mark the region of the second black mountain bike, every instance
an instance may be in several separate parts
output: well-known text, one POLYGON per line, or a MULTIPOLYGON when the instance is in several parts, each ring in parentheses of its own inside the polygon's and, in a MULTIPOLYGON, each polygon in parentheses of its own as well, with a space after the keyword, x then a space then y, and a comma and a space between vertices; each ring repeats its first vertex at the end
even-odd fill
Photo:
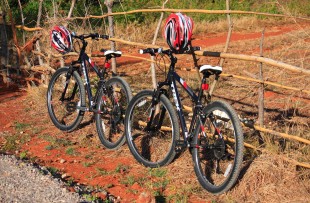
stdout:
POLYGON ((96 128, 101 142, 106 148, 113 149, 120 147, 125 142, 124 129, 124 117, 127 106, 132 97, 131 89, 126 81, 119 77, 112 77, 108 79, 109 60, 113 57, 119 57, 122 53, 119 51, 103 50, 105 58, 105 67, 101 70, 93 63, 85 51, 87 46, 87 38, 96 39, 100 38, 107 39, 110 37, 106 35, 100 35, 96 33, 84 35, 77 35, 72 32, 71 37, 81 41, 82 45, 79 55, 78 60, 72 62, 69 66, 60 68, 54 73, 50 81, 47 92, 47 102, 48 112, 53 123, 59 130, 70 132, 77 128, 81 122, 86 111, 95 113, 96 128), (99 78, 95 91, 94 97, 91 88, 88 67, 92 68, 99 78))

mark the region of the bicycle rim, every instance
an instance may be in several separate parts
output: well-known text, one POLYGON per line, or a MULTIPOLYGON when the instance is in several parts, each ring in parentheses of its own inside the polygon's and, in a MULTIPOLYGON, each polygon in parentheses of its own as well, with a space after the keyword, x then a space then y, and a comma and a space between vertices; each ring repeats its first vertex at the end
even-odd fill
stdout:
POLYGON ((151 167, 159 167, 170 163, 173 159, 175 155, 175 140, 178 139, 179 133, 179 128, 177 124, 177 120, 176 115, 173 111, 172 105, 166 104, 170 101, 162 95, 157 106, 152 106, 152 91, 144 91, 134 101, 130 103, 129 110, 130 110, 129 121, 126 121, 126 124, 129 124, 126 135, 127 135, 127 140, 131 151, 137 160, 146 166, 151 167), (148 125, 153 110, 154 115, 152 119, 153 122, 148 125))
POLYGON ((48 110, 51 118, 56 127, 62 130, 67 131, 71 131, 75 129, 81 121, 83 116, 82 112, 78 108, 85 104, 85 91, 82 90, 83 86, 81 85, 83 84, 77 73, 74 73, 69 80, 67 89, 63 102, 61 99, 64 89, 66 82, 66 75, 68 69, 65 69, 55 73, 56 75, 52 79, 49 86, 47 99, 48 105, 48 110))
POLYGON ((109 149, 114 149, 120 147, 125 142, 125 138, 124 134, 125 130, 124 124, 125 112, 128 106, 128 104, 132 97, 131 91, 127 83, 123 80, 119 78, 112 78, 107 81, 106 85, 107 91, 106 95, 102 90, 99 100, 98 105, 98 109, 101 113, 96 115, 96 121, 98 134, 101 141, 104 146, 109 149))
POLYGON ((194 149, 193 157, 195 164, 195 171, 199 181, 204 188, 210 192, 217 194, 222 193, 230 189, 237 180, 242 162, 243 154, 243 135, 240 123, 237 116, 228 104, 221 102, 213 102, 204 109, 206 119, 203 125, 198 125, 199 132, 195 139, 195 143, 199 146, 194 149), (220 133, 223 137, 223 139, 219 135, 220 133))

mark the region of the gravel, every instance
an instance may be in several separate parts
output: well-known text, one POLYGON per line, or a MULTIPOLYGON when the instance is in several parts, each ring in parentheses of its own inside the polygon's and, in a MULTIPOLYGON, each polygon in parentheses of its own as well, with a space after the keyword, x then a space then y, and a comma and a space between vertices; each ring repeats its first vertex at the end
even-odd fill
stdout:
POLYGON ((14 156, 8 155, 0 155, 0 202, 11 203, 16 203, 14 202, 23 203, 33 202, 48 203, 56 202, 58 203, 65 202, 67 203, 84 202, 80 196, 76 193, 69 192, 65 187, 63 182, 58 179, 53 178, 51 175, 44 175, 39 169, 35 167, 31 164, 18 160, 14 156))

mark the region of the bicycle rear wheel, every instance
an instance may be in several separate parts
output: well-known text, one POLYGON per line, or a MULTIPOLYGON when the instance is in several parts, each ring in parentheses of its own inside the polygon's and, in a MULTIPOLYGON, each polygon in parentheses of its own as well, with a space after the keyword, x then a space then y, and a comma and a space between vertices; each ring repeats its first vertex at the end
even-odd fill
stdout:
POLYGON ((125 112, 130 101, 132 97, 132 93, 130 87, 126 81, 119 77, 113 77, 107 81, 105 85, 107 90, 106 94, 103 90, 100 91, 97 102, 97 110, 101 113, 96 113, 95 118, 97 131, 101 142, 106 148, 111 149, 117 149, 125 143, 125 137, 124 122, 125 112))
POLYGON ((70 132, 77 128, 83 118, 84 112, 78 107, 84 107, 86 102, 85 95, 85 91, 83 83, 81 78, 77 71, 73 71, 73 73, 70 77, 68 81, 66 81, 67 74, 69 70, 69 67, 64 67, 57 70, 52 77, 48 87, 47 94, 47 102, 48 112, 51 119, 54 125, 61 130, 70 132), (66 91, 65 90, 66 84, 68 84, 66 91), (64 90, 66 92, 63 96, 64 90))
POLYGON ((131 152, 137 161, 148 167, 152 167, 153 168, 163 166, 169 164, 174 158, 176 154, 175 148, 176 142, 179 138, 179 127, 176 113, 172 105, 166 96, 162 94, 158 99, 158 105, 152 105, 153 90, 144 90, 134 96, 130 103, 126 112, 125 123, 126 136, 128 145, 131 152))
POLYGON ((194 167, 196 175, 202 187, 212 193, 217 194, 225 192, 231 188, 238 178, 243 158, 243 134, 240 122, 235 112, 231 106, 225 102, 221 101, 216 101, 207 105, 203 110, 204 115, 206 116, 205 121, 201 124, 197 124, 195 137, 194 138, 194 146, 192 156, 194 163, 194 167))

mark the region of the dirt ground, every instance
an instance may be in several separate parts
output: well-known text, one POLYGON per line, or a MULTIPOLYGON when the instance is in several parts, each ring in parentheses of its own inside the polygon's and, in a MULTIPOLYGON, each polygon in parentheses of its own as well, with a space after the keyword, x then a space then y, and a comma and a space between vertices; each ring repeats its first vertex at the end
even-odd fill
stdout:
MULTIPOLYGON (((122 202, 149 202, 154 201, 158 202, 171 201, 175 202, 179 200, 186 202, 258 202, 263 201, 278 202, 282 199, 287 202, 303 200, 296 195, 289 194, 284 197, 280 198, 265 191, 256 195, 255 199, 249 195, 263 189, 264 185, 259 188, 252 188, 245 184, 248 173, 257 174, 260 169, 246 171, 244 176, 233 190, 224 195, 216 196, 209 194, 200 187, 194 173, 190 153, 185 153, 170 165, 162 169, 152 170, 146 168, 136 162, 126 145, 115 151, 104 149, 101 145, 97 136, 94 122, 90 113, 86 113, 80 128, 70 133, 65 133, 58 130, 49 119, 45 103, 45 88, 39 88, 30 89, 11 86, 1 83, 0 90, 0 131, 1 135, 16 134, 25 138, 26 140, 18 144, 20 148, 12 152, 19 156, 22 152, 26 152, 28 158, 37 163, 57 170, 69 184, 70 190, 74 191, 74 185, 92 186, 93 196, 104 199, 109 193, 118 198, 122 202), (241 190, 249 187, 248 193, 235 198, 241 190), (270 195, 269 199, 262 195, 270 195), (160 173, 165 175, 158 175, 160 173)), ((130 76, 140 74, 142 66, 147 72, 147 63, 131 58, 122 57, 118 59, 119 72, 123 74, 135 91, 139 89, 134 83, 135 78, 130 76), (125 67, 127 63, 131 63, 131 68, 125 67)), ((226 38, 226 33, 219 33, 208 36, 196 36, 192 45, 198 45, 205 49, 217 45, 224 45, 226 38)), ((274 27, 265 32, 265 38, 283 35, 300 28, 292 24, 284 26, 274 27)), ((233 33, 232 42, 236 42, 261 38, 261 33, 233 33)), ((309 186, 303 186, 300 192, 304 199, 310 201, 309 186)), ((276 93, 267 90, 265 97, 274 97, 276 93)), ((191 64, 190 59, 184 59, 183 64, 191 64)), ((4 136, 0 136, 0 148, 4 141, 4 136)), ((270 192, 278 192, 282 191, 270 189, 270 192)), ((299 179, 292 174, 292 179, 299 179)), ((258 179, 266 177, 257 175, 258 179)), ((184 73, 183 74, 192 74, 196 72, 184 73)), ((252 51, 257 55, 257 50, 252 51)), ((287 164, 284 160, 281 164, 287 164)), ((293 174, 294 169, 290 169, 293 174)))

